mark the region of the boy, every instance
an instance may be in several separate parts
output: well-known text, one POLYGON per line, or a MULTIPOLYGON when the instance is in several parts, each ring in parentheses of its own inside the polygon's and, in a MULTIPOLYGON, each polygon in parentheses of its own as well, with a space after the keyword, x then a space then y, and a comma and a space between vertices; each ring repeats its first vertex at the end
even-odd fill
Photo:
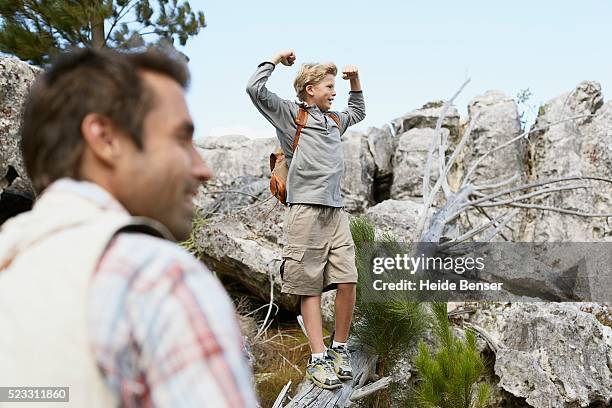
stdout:
POLYGON ((257 108, 275 128, 289 167, 287 182, 287 202, 290 206, 285 224, 287 244, 283 252, 284 265, 281 269, 283 277, 283 292, 301 295, 301 311, 308 336, 312 355, 305 374, 319 387, 331 389, 341 387, 341 379, 352 379, 352 370, 346 346, 355 302, 357 275, 354 259, 354 246, 349 227, 348 215, 343 209, 340 186, 344 168, 341 135, 351 126, 365 118, 365 107, 357 67, 344 67, 343 78, 350 81, 351 90, 347 110, 340 112, 329 113, 335 94, 335 76, 338 70, 334 64, 303 64, 293 84, 299 99, 294 102, 282 99, 266 88, 266 82, 279 62, 286 66, 294 65, 296 54, 291 50, 278 53, 271 60, 261 63, 247 85, 247 92, 257 108), (331 349, 327 349, 323 341, 320 304, 321 292, 337 288, 335 308, 335 333, 331 349), (297 129, 296 118, 301 108, 307 112, 307 120, 295 149, 293 145, 297 129))

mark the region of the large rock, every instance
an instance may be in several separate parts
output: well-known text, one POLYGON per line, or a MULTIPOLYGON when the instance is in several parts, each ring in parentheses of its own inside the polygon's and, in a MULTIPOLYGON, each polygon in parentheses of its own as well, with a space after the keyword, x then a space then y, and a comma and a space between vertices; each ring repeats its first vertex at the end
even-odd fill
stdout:
POLYGON ((341 186, 341 191, 345 207, 350 212, 361 212, 369 206, 373 200, 373 184, 375 169, 375 164, 374 159, 368 145, 368 139, 366 135, 354 132, 348 132, 343 135, 343 139, 342 143, 344 156, 344 173, 341 186))
POLYGON ((211 138, 207 138, 199 139, 195 141, 196 146, 200 149, 201 154, 213 171, 215 179, 224 184, 230 184, 236 177, 243 176, 249 176, 257 178, 268 178, 270 175, 269 160, 270 154, 278 148, 278 142, 276 138, 270 138, 250 139, 245 136, 237 135, 231 135, 211 138))
POLYGON ((369 208, 366 213, 366 217, 375 224, 377 230, 383 233, 389 233, 397 238, 398 241, 409 241, 417 223, 419 212, 423 204, 414 201, 406 200, 396 200, 390 199, 369 208))
MULTIPOLYGON (((397 139, 392 147, 395 151, 392 159, 393 177, 390 194, 391 199, 400 199, 422 196, 422 183, 423 171, 427 158, 436 125, 444 110, 444 102, 440 101, 426 103, 420 108, 392 121, 393 132, 397 139)), ((460 134, 460 116, 455 106, 451 105, 446 110, 442 124, 442 137, 447 138, 450 146, 456 143, 460 134)), ((433 160, 432 165, 432 181, 436 179, 438 172, 438 160, 433 160)))
MULTIPOLYGON (((600 86, 597 82, 582 82, 576 89, 552 100, 542 107, 534 127, 543 129, 533 134, 533 146, 527 158, 530 170, 530 180, 544 180, 567 176, 595 176, 612 178, 612 102, 604 104, 600 86), (556 123, 575 116, 596 114, 596 117, 585 117, 560 123, 556 123)), ((552 212, 534 210, 526 217, 521 239, 527 241, 612 241, 612 225, 604 218, 587 218, 552 212)), ((591 185, 591 189, 555 193, 539 200, 533 200, 534 204, 588 213, 612 213, 612 185, 599 182, 584 182, 591 185)), ((576 180, 570 184, 579 184, 576 180)))
MULTIPOLYGON (((518 109, 515 101, 499 91, 488 91, 484 94, 476 97, 468 104, 468 120, 467 127, 472 127, 469 141, 466 146, 462 167, 466 170, 479 158, 487 152, 518 136, 521 130, 518 109)), ((521 139, 507 147, 487 156, 478 166, 473 174, 472 179, 477 184, 492 184, 516 174, 521 175, 523 171, 523 144, 521 139)))
MULTIPOLYGON (((421 108, 408 113, 402 117, 394 119, 391 123, 394 128, 395 134, 401 134, 413 128, 428 128, 435 129, 437 122, 443 111, 444 101, 433 101, 425 104, 421 108)), ((452 139, 456 140, 460 133, 460 117, 456 107, 451 105, 448 109, 442 122, 442 127, 447 129, 450 133, 452 139)))
POLYGON ((372 191, 372 198, 374 203, 379 203, 390 198, 391 186, 393 178, 393 156, 397 143, 397 139, 394 134, 394 130, 389 124, 381 128, 371 127, 366 131, 369 149, 373 157, 375 169, 372 191))
POLYGON ((20 151, 20 128, 23 105, 28 94, 30 87, 40 70, 14 58, 0 57, 0 224, 11 216, 28 209, 31 205, 34 195, 31 183, 27 176, 20 151))
MULTIPOLYGON (((393 180, 391 188, 391 198, 396 200, 414 197, 422 197, 422 183, 424 171, 431 144, 435 133, 434 129, 426 128, 414 128, 400 135, 393 158, 393 180)), ((438 167, 437 153, 432 160, 430 184, 434 184, 439 174, 438 167)), ((448 130, 443 128, 441 132, 443 137, 448 136, 448 130)))
POLYGON ((0 177, 4 178, 11 165, 16 171, 19 178, 26 178, 25 170, 19 147, 20 143, 20 128, 23 105, 33 82, 40 70, 15 58, 8 58, 0 57, 0 160, 0 177))
POLYGON ((484 329, 499 345, 494 368, 501 388, 518 397, 525 398, 527 403, 536 408, 606 406, 612 403, 612 329, 600 323, 594 316, 579 309, 580 304, 564 303, 514 303, 510 304, 493 304, 487 309, 481 309, 470 320, 484 329))
MULTIPOLYGON (((518 109, 515 101, 499 91, 490 90, 472 99, 468 106, 468 117, 464 126, 463 132, 467 132, 468 127, 472 129, 468 140, 460 156, 449 177, 449 183, 454 190, 458 189, 466 176, 478 159, 499 146, 518 136, 521 131, 518 109)), ((487 156, 482 160, 471 174, 469 182, 483 188, 482 193, 490 194, 520 183, 525 178, 523 169, 524 143, 521 139, 512 144, 487 156), (496 188, 490 187, 514 176, 518 177, 511 185, 507 184, 496 188)), ((476 226, 484 224, 493 218, 499 217, 508 211, 507 207, 489 207, 478 210, 474 209, 469 210, 457 220, 458 227, 466 231, 476 226)), ((514 232, 519 230, 520 222, 517 216, 507 227, 502 230, 502 235, 497 235, 493 240, 498 241, 507 239, 516 240, 514 232)), ((480 239, 490 231, 486 230, 475 239, 480 239)))
POLYGON ((393 165, 392 161, 395 148, 395 139, 390 128, 387 126, 381 128, 370 127, 366 132, 369 149, 373 157, 376 171, 375 172, 375 177, 381 177, 391 175, 393 171, 393 165))
POLYGON ((496 293, 491 297, 500 301, 519 300, 518 295, 546 301, 605 301, 609 299, 612 276, 609 272, 612 255, 609 243, 573 243, 569 242, 536 244, 526 243, 505 242, 479 246, 470 256, 484 258, 484 269, 467 272, 465 276, 489 282, 503 282, 505 292, 496 293))
POLYGON ((199 139, 194 142, 198 151, 206 163, 213 170, 213 179, 200 187, 195 203, 201 214, 206 217, 219 214, 232 214, 259 199, 263 201, 272 197, 268 190, 270 173, 269 164, 269 155, 279 147, 276 138, 256 139, 251 139, 241 135, 229 135, 199 139))

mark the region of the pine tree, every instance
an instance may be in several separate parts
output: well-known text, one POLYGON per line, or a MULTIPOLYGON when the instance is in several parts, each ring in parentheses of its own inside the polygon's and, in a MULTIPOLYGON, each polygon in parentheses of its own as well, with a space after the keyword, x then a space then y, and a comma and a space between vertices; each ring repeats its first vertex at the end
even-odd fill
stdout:
MULTIPOLYGON (((402 252, 402 248, 395 237, 385 233, 377 240, 375 236, 375 227, 366 218, 360 217, 351 220, 350 228, 355 245, 356 257, 356 265, 358 270, 357 299, 355 310, 355 325, 353 331, 356 342, 370 349, 372 353, 378 356, 376 371, 379 376, 388 376, 400 361, 400 357, 409 349, 415 346, 418 340, 423 334, 427 326, 428 320, 421 303, 404 294, 401 290, 397 296, 389 292, 384 300, 371 298, 372 292, 368 293, 368 288, 372 286, 372 256, 377 255, 390 256, 402 252)), ((370 407, 385 407, 390 405, 390 390, 382 390, 373 396, 366 404, 370 407)))
POLYGON ((195 35, 206 25, 203 12, 194 12, 187 0, 157 0, 157 5, 153 6, 149 0, 12 0, 0 2, 0 52, 13 55, 23 60, 36 64, 46 64, 54 53, 73 47, 114 48, 132 48, 154 43, 173 44, 176 39, 184 46, 190 37, 195 35))
POLYGON ((490 390, 488 384, 484 383, 476 384, 485 367, 484 359, 477 350, 475 333, 471 330, 467 330, 465 341, 454 336, 451 330, 447 315, 447 304, 443 302, 433 302, 432 307, 435 318, 434 332, 439 344, 439 349, 433 357, 423 341, 419 346, 419 353, 415 361, 416 366, 420 380, 416 390, 416 397, 420 406, 424 408, 483 408, 487 406, 490 390))

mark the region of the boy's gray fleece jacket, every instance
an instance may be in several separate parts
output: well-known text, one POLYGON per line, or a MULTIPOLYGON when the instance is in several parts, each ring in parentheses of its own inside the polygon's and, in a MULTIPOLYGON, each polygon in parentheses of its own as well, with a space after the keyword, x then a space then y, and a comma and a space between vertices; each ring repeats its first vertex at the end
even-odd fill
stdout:
POLYGON ((275 67, 271 62, 261 63, 247 84, 247 92, 257 108, 276 129, 276 133, 289 164, 289 173, 287 183, 287 202, 291 204, 314 204, 335 207, 343 207, 340 186, 344 168, 343 151, 340 136, 352 125, 362 120, 365 116, 365 107, 362 92, 350 92, 347 110, 336 112, 340 119, 340 130, 333 119, 327 117, 317 106, 310 106, 306 104, 282 99, 266 88, 266 83, 275 67), (292 151, 293 140, 297 129, 295 120, 301 103, 308 113, 307 125, 302 129, 295 155, 292 151))

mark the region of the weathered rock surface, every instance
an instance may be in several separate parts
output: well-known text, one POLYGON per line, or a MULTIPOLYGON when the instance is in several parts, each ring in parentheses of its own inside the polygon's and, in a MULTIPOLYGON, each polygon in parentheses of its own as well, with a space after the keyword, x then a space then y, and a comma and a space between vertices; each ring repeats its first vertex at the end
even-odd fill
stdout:
MULTIPOLYGON (((391 188, 391 198, 396 200, 407 199, 411 197, 422 197, 422 192, 423 176, 426 163, 431 144, 435 133, 434 129, 424 128, 416 128, 408 131, 400 135, 393 158, 393 180, 391 188)), ((435 183, 439 173, 437 165, 438 161, 434 159, 432 162, 430 184, 435 183)), ((442 131, 442 137, 448 137, 448 130, 444 128, 442 131)))
POLYGON ((380 231, 389 233, 397 237, 398 241, 405 241, 411 239, 410 234, 415 227, 422 204, 414 201, 388 199, 368 209, 365 216, 375 224, 380 231))
POLYGON ((529 405, 535 407, 604 407, 612 403, 612 329, 600 323, 594 315, 580 310, 580 304, 564 303, 513 303, 509 304, 493 304, 487 309, 481 309, 469 320, 486 330, 499 345, 494 368, 501 388, 517 397, 524 398, 529 405))
POLYGON ((9 217, 29 208, 34 198, 34 192, 25 170, 20 150, 20 131, 22 107, 31 85, 39 72, 38 68, 34 67, 15 58, 0 57, 0 224, 9 217))
MULTIPOLYGON (((483 188, 482 193, 489 194, 508 188, 509 184, 494 188, 490 188, 516 175, 515 184, 525 179, 523 167, 524 141, 521 139, 506 147, 488 155, 475 167, 476 161, 487 153, 500 146, 519 135, 521 130, 518 110, 516 102, 499 91, 488 91, 481 95, 477 96, 471 100, 468 106, 468 116, 462 132, 471 128, 469 140, 462 152, 456 166, 452 170, 449 176, 449 183, 453 189, 457 190, 469 171, 471 171, 470 179, 471 183, 483 188)), ((462 216, 459 221, 460 228, 466 231, 472 227, 486 223, 489 219, 498 217, 507 212, 508 208, 489 208, 471 209, 462 216)), ((498 236, 493 240, 500 241, 507 239, 516 240, 514 232, 519 230, 520 220, 515 218, 502 232, 504 236, 498 236)))
MULTIPOLYGON (((472 131, 470 135, 470 142, 466 147, 463 162, 464 167, 470 167, 473 162, 487 152, 497 147, 519 135, 521 130, 518 110, 516 102, 499 91, 489 91, 471 100, 468 106, 468 120, 467 127, 472 126, 472 131)), ((477 167, 472 178, 476 184, 493 184, 516 174, 521 175, 523 171, 523 143, 521 139, 512 145, 487 156, 477 167)))
POLYGON ((278 146, 277 138, 252 139, 239 135, 232 135, 219 137, 198 139, 195 143, 199 149, 202 156, 213 170, 215 180, 224 184, 230 184, 236 177, 243 176, 248 176, 256 178, 266 178, 270 175, 269 160, 269 156, 278 146))
POLYGON ((22 107, 31 85, 35 79, 40 70, 15 58, 0 58, 0 146, 3 146, 0 150, 0 176, 4 177, 7 173, 10 165, 16 170, 19 178, 25 177, 25 170, 19 148, 20 140, 20 135, 19 133, 21 121, 22 107))
POLYGON ((388 126, 381 128, 370 127, 365 134, 367 135, 368 147, 373 157, 376 170, 375 177, 382 177, 390 175, 393 173, 393 165, 392 161, 395 148, 395 142, 396 140, 388 126))
POLYGON ((374 160, 375 169, 372 190, 372 199, 373 203, 379 203, 390 198, 392 179, 393 181, 393 156, 397 143, 397 138, 394 136, 392 126, 388 125, 381 128, 370 127, 366 133, 368 141, 368 146, 374 160))
POLYGON ((343 137, 344 166, 345 170, 341 186, 341 191, 345 207, 349 212, 361 212, 370 205, 373 199, 373 183, 375 171, 375 162, 369 147, 367 136, 363 134, 354 132, 347 132, 343 137))
POLYGON ((275 138, 253 140, 241 135, 233 135, 220 137, 199 139, 194 142, 199 152, 207 164, 213 171, 214 179, 201 188, 200 193, 196 199, 196 204, 206 212, 224 212, 251 203, 255 200, 248 195, 257 195, 262 192, 264 183, 266 190, 269 182, 269 156, 279 146, 275 138))
MULTIPOLYGON (((433 101, 425 104, 421 108, 408 113, 402 117, 392 120, 396 136, 414 128, 424 128, 435 129, 437 122, 443 111, 444 101, 433 101)), ((450 133, 452 139, 455 140, 460 135, 460 116, 455 106, 449 106, 442 123, 442 127, 447 129, 450 133)))
MULTIPOLYGON (((612 102, 604 104, 600 85, 595 82, 582 82, 573 91, 553 99, 542 107, 534 127, 545 129, 534 134, 531 149, 527 158, 530 167, 529 176, 531 180, 541 180, 569 176, 589 176, 612 177, 612 102), (596 114, 596 117, 585 117, 556 124, 558 122, 572 117, 596 114)), ((612 227, 606 218, 586 218, 545 211, 530 211, 524 221, 522 241, 612 241, 612 227)), ((540 205, 561 208, 588 213, 610 213, 612 206, 612 185, 586 181, 592 188, 552 195, 532 202, 540 205)), ((572 184, 582 184, 575 181, 572 184)))
POLYGON ((210 218, 195 234, 195 244, 204 261, 208 264, 217 272, 235 279, 245 286, 253 293, 264 299, 269 299, 270 293, 270 277, 272 277, 275 287, 275 298, 279 304, 291 310, 295 310, 297 303, 297 298, 280 295, 280 272, 282 236, 281 232, 285 213, 284 207, 271 211, 268 207, 258 209, 254 208, 244 213, 210 218), (270 213, 268 220, 263 217, 265 209, 270 213), (266 231, 272 232, 272 236, 267 236, 266 231))

